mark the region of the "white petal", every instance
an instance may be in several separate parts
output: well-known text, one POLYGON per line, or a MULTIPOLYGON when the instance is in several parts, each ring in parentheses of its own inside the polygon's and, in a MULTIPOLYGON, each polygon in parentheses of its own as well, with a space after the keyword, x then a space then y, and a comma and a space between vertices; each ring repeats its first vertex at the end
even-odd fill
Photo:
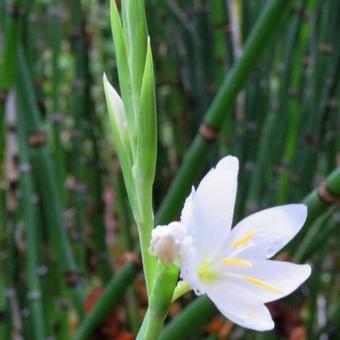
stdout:
POLYGON ((195 191, 194 187, 192 187, 192 190, 190 194, 186 199, 181 214, 181 218, 180 218, 182 225, 186 228, 187 228, 190 222, 190 220, 192 212, 192 202, 195 191))
POLYGON ((233 289, 229 290, 227 282, 221 280, 217 283, 207 289, 207 294, 209 297, 224 316, 233 322, 243 327, 259 331, 270 330, 274 328, 274 323, 268 310, 264 304, 254 300, 246 293, 241 295, 234 292, 233 289), (221 289, 221 287, 225 287, 225 289, 221 289))
POLYGON ((228 288, 224 288, 241 296, 248 295, 253 299, 264 303, 276 300, 288 295, 298 288, 303 282, 307 280, 311 273, 311 268, 308 264, 300 265, 287 262, 267 260, 259 260, 255 261, 251 261, 251 266, 231 266, 219 264, 213 269, 224 277, 228 284, 228 288))
POLYGON ((180 277, 185 281, 189 283, 189 284, 197 295, 200 295, 206 293, 205 288, 200 279, 198 276, 197 269, 199 265, 198 261, 198 257, 195 252, 193 248, 194 247, 187 247, 189 248, 184 254, 180 267, 181 271, 180 272, 180 277))
POLYGON ((300 231, 307 217, 307 206, 300 204, 290 204, 266 209, 251 215, 241 221, 233 228, 225 245, 223 250, 229 254, 237 254, 236 257, 249 258, 256 258, 260 259, 269 258, 276 254, 282 248, 300 231))
POLYGON ((228 156, 220 160, 216 167, 210 170, 200 183, 196 192, 192 192, 190 201, 186 203, 183 215, 186 221, 188 234, 192 236, 194 245, 200 258, 211 257, 216 249, 227 237, 231 227, 237 188, 238 160, 236 157, 228 156), (190 206, 191 213, 189 219, 187 212, 190 206))
POLYGON ((252 266, 246 270, 246 275, 262 281, 271 286, 279 291, 278 293, 269 290, 249 283, 248 282, 247 287, 253 286, 261 301, 267 302, 276 300, 288 295, 297 289, 303 282, 307 280, 311 273, 311 267, 307 264, 301 265, 287 262, 266 260, 255 261, 252 266))

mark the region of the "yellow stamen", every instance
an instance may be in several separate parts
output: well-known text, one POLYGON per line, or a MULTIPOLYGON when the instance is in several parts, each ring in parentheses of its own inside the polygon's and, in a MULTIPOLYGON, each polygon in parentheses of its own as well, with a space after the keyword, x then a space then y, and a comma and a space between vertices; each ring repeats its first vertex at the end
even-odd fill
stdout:
POLYGON ((248 275, 244 276, 244 279, 248 282, 259 287, 266 289, 272 292, 273 293, 279 293, 283 292, 281 290, 276 288, 262 280, 256 278, 251 276, 246 276, 248 275))
POLYGON ((247 267, 245 268, 250 267, 252 266, 252 262, 247 260, 234 258, 227 258, 223 260, 223 264, 225 265, 232 266, 236 266, 247 267))
POLYGON ((231 246, 235 249, 239 249, 245 246, 256 234, 256 233, 257 232, 253 231, 245 234, 242 238, 238 240, 233 242, 231 246))

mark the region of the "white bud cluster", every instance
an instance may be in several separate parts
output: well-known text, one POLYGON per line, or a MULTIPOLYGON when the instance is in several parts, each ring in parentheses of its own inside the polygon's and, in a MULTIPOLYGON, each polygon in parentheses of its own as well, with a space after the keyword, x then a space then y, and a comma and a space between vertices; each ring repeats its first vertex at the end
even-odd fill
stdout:
POLYGON ((156 256, 162 261, 167 264, 173 264, 178 265, 183 255, 185 250, 190 247, 191 239, 187 234, 182 224, 178 222, 173 222, 168 225, 162 226, 158 226, 152 230, 152 237, 150 247, 150 253, 155 256, 156 256))

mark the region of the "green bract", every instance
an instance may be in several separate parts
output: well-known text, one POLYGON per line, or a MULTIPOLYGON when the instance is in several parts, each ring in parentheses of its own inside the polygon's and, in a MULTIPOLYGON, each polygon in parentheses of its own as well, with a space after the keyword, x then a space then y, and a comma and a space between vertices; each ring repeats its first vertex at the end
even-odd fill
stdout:
POLYGON ((134 216, 137 223, 140 238, 143 263, 148 291, 149 291, 155 265, 155 259, 147 253, 150 240, 150 236, 154 223, 152 204, 152 189, 155 173, 157 145, 156 103, 153 64, 151 48, 147 33, 147 31, 143 0, 134 1, 122 1, 122 20, 121 20, 115 1, 111 1, 111 22, 121 93, 121 98, 108 81, 104 74, 104 88, 110 119, 112 139, 121 164, 123 175, 134 216))

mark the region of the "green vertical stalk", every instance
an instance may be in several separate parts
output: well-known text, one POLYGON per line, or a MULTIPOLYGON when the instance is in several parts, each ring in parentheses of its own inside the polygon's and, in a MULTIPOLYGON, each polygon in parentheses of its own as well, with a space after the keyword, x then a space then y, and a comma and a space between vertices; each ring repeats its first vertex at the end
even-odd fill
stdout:
POLYGON ((0 3, 0 29, 4 31, 4 26, 6 25, 4 25, 6 18, 6 4, 4 1, 0 3))
POLYGON ((257 210, 260 205, 261 199, 261 190, 263 187, 265 176, 265 172, 268 167, 269 163, 268 156, 272 147, 271 142, 274 138, 274 125, 276 121, 274 112, 268 112, 268 113, 261 131, 261 138, 260 136, 258 151, 255 162, 255 169, 251 179, 250 186, 247 199, 247 208, 249 211, 253 211, 257 210))
MULTIPOLYGON (((309 209, 308 212, 308 218, 306 223, 308 224, 315 220, 319 216, 329 208, 330 203, 323 200, 320 196, 318 189, 316 189, 303 199, 303 203, 307 205, 309 209)), ((336 197, 340 197, 340 168, 336 168, 325 180, 325 186, 330 193, 336 197)))
MULTIPOLYGON (((292 2, 288 0, 272 0, 266 6, 247 40, 243 53, 239 60, 227 75, 221 87, 215 97, 205 116, 205 123, 214 128, 219 128, 225 117, 226 113, 230 111, 240 90, 242 89, 263 51, 266 44, 272 36, 279 21, 281 19, 292 2)), ((155 219, 159 222, 164 223, 174 219, 180 209, 185 197, 189 192, 193 178, 196 178, 202 168, 203 163, 203 159, 206 154, 210 144, 203 140, 200 135, 197 135, 177 175, 161 205, 155 219)))
POLYGON ((90 65, 103 65, 102 55, 103 51, 101 34, 102 32, 100 25, 101 21, 100 4, 95 2, 84 4, 83 13, 92 13, 92 17, 86 17, 86 30, 95 36, 97 39, 92 39, 90 45, 85 31, 82 38, 86 48, 83 52, 91 56, 91 63, 86 59, 85 65, 87 68, 85 75, 86 88, 86 98, 87 102, 86 109, 86 127, 84 133, 84 137, 91 141, 92 147, 89 163, 92 167, 87 167, 86 176, 89 194, 93 195, 93 216, 91 215, 90 223, 92 227, 87 233, 96 236, 91 249, 95 259, 98 259, 96 267, 102 281, 107 282, 110 278, 112 274, 112 262, 107 249, 105 224, 104 219, 104 207, 103 196, 104 186, 103 175, 104 177, 103 165, 111 163, 110 153, 102 152, 100 142, 100 136, 107 130, 107 123, 101 123, 104 100, 101 89, 101 85, 98 84, 102 76, 102 67, 94 68, 90 65), (91 89, 98 89, 99 85, 100 90, 92 101, 91 89), (103 103, 102 108, 99 103, 103 103), (104 161, 100 158, 104 156, 104 161))
MULTIPOLYGON (((16 69, 16 60, 20 30, 20 21, 23 8, 22 6, 23 2, 22 0, 13 0, 9 6, 9 12, 6 17, 5 28, 5 35, 4 48, 0 66, 0 91, 4 92, 8 91, 13 83, 15 75, 16 69)), ((4 93, 2 93, 1 100, 1 119, 3 119, 4 107, 4 93)))
POLYGON ((93 144, 93 166, 89 175, 91 182, 91 188, 94 199, 94 211, 95 215, 92 219, 93 227, 92 231, 91 231, 95 238, 95 243, 93 247, 97 273, 98 272, 101 279, 104 283, 108 282, 113 274, 112 269, 112 260, 108 253, 108 250, 106 238, 106 233, 104 217, 103 184, 102 175, 103 177, 103 171, 101 170, 100 149, 95 134, 90 132, 90 136, 93 144))
POLYGON ((324 214, 311 224, 302 240, 299 244, 299 246, 294 249, 293 254, 293 261, 298 263, 306 261, 309 257, 316 253, 317 250, 321 248, 326 242, 328 238, 336 229, 336 223, 331 223, 328 218, 335 213, 336 207, 332 207, 327 210, 325 214, 324 214))
POLYGON ((312 1, 314 8, 310 13, 309 21, 310 31, 308 42, 308 46, 306 54, 308 62, 305 67, 304 74, 305 86, 302 110, 304 124, 303 125, 303 131, 304 135, 312 137, 310 141, 307 143, 307 147, 301 150, 299 157, 299 161, 297 165, 300 175, 303 173, 299 184, 300 190, 306 191, 310 186, 314 177, 315 172, 314 170, 317 165, 318 157, 318 152, 315 143, 319 123, 319 119, 316 108, 318 107, 318 102, 313 93, 314 91, 316 79, 315 68, 318 39, 317 34, 317 27, 318 15, 317 6, 318 0, 312 1), (309 164, 313 164, 314 166, 310 168, 309 164))
POLYGON ((301 121, 301 114, 299 108, 299 97, 294 92, 301 88, 301 82, 302 80, 301 73, 305 44, 304 46, 306 31, 306 23, 302 23, 301 15, 295 15, 295 18, 291 26, 288 43, 286 49, 286 50, 291 52, 285 59, 286 66, 284 69, 284 79, 287 80, 283 82, 284 89, 283 94, 283 98, 281 98, 281 108, 285 107, 288 116, 287 119, 287 133, 281 162, 282 166, 282 170, 279 178, 277 200, 278 204, 284 204, 287 200, 288 188, 290 175, 292 175, 290 168, 296 153, 301 121), (290 99, 289 97, 289 91, 294 91, 290 99))
POLYGON ((74 122, 73 139, 73 171, 76 183, 74 192, 75 220, 76 235, 78 235, 74 243, 75 254, 82 272, 86 272, 86 256, 84 244, 86 235, 85 230, 86 220, 84 212, 85 204, 84 194, 83 190, 76 190, 85 186, 85 174, 86 170, 84 162, 84 155, 82 151, 84 146, 84 140, 86 136, 86 126, 89 113, 88 110, 90 105, 87 80, 88 80, 88 75, 87 50, 85 40, 85 34, 86 30, 81 1, 77 0, 71 2, 70 6, 72 19, 71 21, 72 27, 72 46, 74 57, 75 78, 73 82, 72 105, 72 109, 74 122))
POLYGON ((43 206, 49 223, 49 241, 55 245, 54 255, 58 257, 58 263, 61 271, 65 276, 66 281, 71 285, 75 304, 79 315, 83 315, 83 296, 84 292, 79 284, 77 267, 64 225, 63 216, 64 211, 60 195, 60 191, 57 186, 55 168, 44 140, 44 136, 40 114, 36 105, 32 84, 30 80, 24 55, 21 49, 18 60, 20 73, 20 79, 17 84, 18 94, 21 98, 23 107, 25 107, 25 133, 28 138, 34 136, 39 136, 40 140, 39 144, 35 146, 33 154, 36 162, 37 176, 40 186, 42 197, 43 206), (71 277, 76 277, 76 282, 67 280, 71 277))
POLYGON ((177 281, 177 268, 164 266, 159 266, 156 275, 149 300, 149 306, 142 325, 137 336, 136 340, 157 340, 162 330, 164 321, 168 311, 168 309, 172 299, 174 287, 177 281), (163 293, 160 296, 159 292, 163 293))
POLYGON ((51 88, 51 109, 52 111, 50 115, 51 127, 51 136, 53 148, 53 156, 56 161, 57 173, 59 186, 63 200, 65 200, 65 191, 63 190, 65 183, 65 157, 61 139, 62 125, 61 102, 61 93, 60 88, 62 84, 61 79, 60 59, 61 39, 61 7, 59 0, 54 0, 48 10, 49 20, 49 31, 48 33, 49 41, 52 53, 51 59, 52 63, 51 88))
MULTIPOLYGON (((4 30, 4 39, 3 52, 0 58, 0 182, 2 182, 4 178, 4 162, 6 146, 5 137, 6 139, 5 126, 5 105, 8 91, 9 91, 13 84, 17 67, 16 60, 17 58, 18 44, 20 32, 20 26, 23 2, 22 0, 13 0, 10 4, 7 3, 9 11, 5 17, 4 30)), ((3 217, 5 214, 5 209, 3 205, 5 195, 2 185, 0 189, 1 203, 0 212, 3 217)))
POLYGON ((111 0, 110 5, 111 22, 121 94, 121 99, 104 76, 104 88, 109 114, 112 139, 119 158, 130 203, 137 224, 140 241, 142 258, 147 290, 149 294, 153 280, 156 260, 148 251, 152 230, 154 223, 152 200, 152 190, 156 164, 157 142, 156 105, 153 63, 150 41, 147 36, 147 31, 144 4, 143 0, 133 1, 129 0, 122 2, 122 21, 115 1, 111 0))
POLYGON ((182 313, 165 327, 161 334, 159 338, 161 340, 170 340, 174 339, 179 340, 183 340, 188 338, 189 334, 194 334, 199 332, 206 323, 210 321, 212 317, 216 315, 217 311, 216 307, 213 304, 208 297, 204 296, 196 299, 188 306, 184 309, 182 313))
MULTIPOLYGON (((0 287, 0 315, 2 322, 1 320, 0 327, 0 338, 5 339, 9 338, 10 334, 10 327, 9 312, 9 308, 8 303, 5 292, 6 290, 6 281, 5 277, 6 273, 5 270, 1 270, 0 287)), ((1 263, 3 269, 6 267, 1 263)))
MULTIPOLYGON (((38 270, 40 252, 40 248, 38 243, 37 216, 37 206, 33 202, 34 189, 33 186, 33 179, 31 173, 28 171, 22 172, 20 176, 20 185, 22 196, 23 215, 26 227, 27 250, 26 265, 27 295, 27 299, 29 300, 34 339, 41 340, 45 339, 46 334, 43 308, 41 299, 42 295, 40 280, 38 276, 38 270)), ((26 142, 24 127, 25 120, 24 120, 22 108, 19 103, 18 108, 18 118, 19 152, 20 166, 18 167, 25 168, 30 167, 28 152, 28 148, 26 142)))
MULTIPOLYGON (((14 173, 0 174, 5 176, 1 180, 1 194, 0 198, 1 202, 0 221, 0 274, 1 278, 0 291, 1 296, 0 301, 0 310, 2 321, 0 328, 0 337, 5 339, 9 338, 13 328, 13 306, 10 300, 10 294, 14 293, 16 267, 17 256, 16 251, 16 241, 15 237, 16 233, 17 215, 17 204, 16 191, 18 187, 18 179, 16 175, 17 167, 15 163, 17 156, 17 151, 13 146, 13 142, 16 138, 16 131, 14 126, 14 110, 9 111, 9 106, 7 106, 4 115, 11 118, 6 123, 8 124, 6 134, 4 137, 11 148, 8 148, 4 164, 10 165, 14 173)), ((13 98, 13 96, 9 97, 7 98, 13 98)), ((5 169, 4 167, 1 171, 5 169)))

